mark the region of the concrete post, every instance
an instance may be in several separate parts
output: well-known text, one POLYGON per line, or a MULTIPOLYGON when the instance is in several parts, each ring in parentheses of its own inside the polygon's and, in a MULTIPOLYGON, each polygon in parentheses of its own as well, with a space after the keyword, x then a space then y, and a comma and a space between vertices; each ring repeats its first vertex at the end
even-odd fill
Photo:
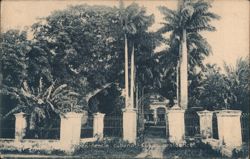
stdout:
POLYGON ((99 139, 103 139, 104 122, 104 118, 105 114, 99 113, 100 112, 94 114, 93 129, 93 135, 94 137, 98 137, 99 139))
POLYGON ((242 141, 241 126, 240 115, 241 117, 241 111, 237 110, 222 110, 215 115, 217 115, 218 127, 219 140, 227 146, 230 147, 237 147, 242 145, 242 141))
POLYGON ((213 112, 207 110, 201 111, 197 112, 198 116, 199 114, 200 128, 200 133, 202 137, 206 139, 208 138, 212 138, 213 134, 212 124, 212 120, 213 112))
POLYGON ((15 116, 15 140, 19 140, 23 139, 23 136, 24 138, 26 132, 27 122, 25 117, 25 113, 22 112, 14 114, 15 116))
POLYGON ((62 149, 71 151, 73 145, 79 144, 80 140, 81 126, 81 119, 83 114, 79 113, 71 112, 69 112, 61 116, 60 134, 60 140, 62 148, 62 149))
POLYGON ((167 117, 169 129, 168 127, 169 139, 169 141, 178 145, 182 145, 184 143, 185 133, 185 127, 184 116, 185 110, 181 109, 177 104, 167 111, 167 117))
POLYGON ((187 36, 186 29, 183 29, 182 33, 182 37, 180 41, 181 49, 180 47, 181 51, 180 67, 179 78, 180 82, 178 83, 180 84, 179 87, 180 105, 182 109, 187 109, 188 105, 188 58, 187 41, 187 36))
POLYGON ((136 110, 134 109, 125 108, 124 110, 123 108, 123 138, 124 140, 130 142, 128 143, 132 143, 136 144, 137 127, 137 121, 136 110))
POLYGON ((157 122, 157 109, 153 109, 154 114, 153 112, 154 123, 156 126, 157 122))

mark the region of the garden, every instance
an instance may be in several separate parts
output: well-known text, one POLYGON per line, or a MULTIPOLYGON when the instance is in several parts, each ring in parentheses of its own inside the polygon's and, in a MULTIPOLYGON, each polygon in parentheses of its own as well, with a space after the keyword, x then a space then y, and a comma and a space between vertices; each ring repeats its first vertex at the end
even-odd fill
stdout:
MULTIPOLYGON (((117 6, 78 4, 69 6, 63 9, 56 9, 46 16, 39 18, 30 26, 25 29, 9 29, 1 31, 0 42, 1 46, 0 53, 1 70, 0 75, 0 138, 8 140, 18 136, 15 115, 20 113, 25 121, 21 128, 20 143, 29 140, 48 140, 59 141, 61 137, 62 120, 67 119, 67 114, 74 112, 82 115, 79 126, 80 135, 79 139, 96 138, 95 133, 97 120, 93 117, 100 112, 103 116, 101 123, 101 137, 92 142, 79 142, 72 149, 70 154, 61 149, 41 150, 34 148, 17 149, 13 147, 1 147, 0 154, 15 155, 39 155, 44 156, 98 158, 134 158, 146 151, 151 151, 151 145, 145 143, 147 137, 144 133, 145 127, 145 116, 146 110, 153 118, 149 97, 158 93, 162 99, 167 99, 168 103, 165 104, 162 119, 163 130, 161 134, 167 142, 167 123, 165 115, 167 109, 177 108, 186 112, 184 124, 186 128, 183 136, 194 136, 200 133, 199 118, 197 111, 208 111, 216 113, 226 110, 240 111, 239 120, 243 145, 241 150, 233 149, 233 157, 248 157, 249 129, 249 56, 239 56, 234 65, 224 62, 223 67, 213 62, 205 62, 208 57, 212 56, 212 48, 204 33, 211 34, 216 34, 216 28, 213 24, 223 18, 213 11, 213 3, 203 0, 192 1, 184 0, 179 0, 174 10, 166 5, 157 6, 157 10, 162 17, 162 22, 160 23, 157 16, 148 12, 148 8, 134 2, 128 5, 121 0, 117 6), (129 127, 133 127, 134 137, 126 141, 123 140, 129 127), (135 116, 124 118, 125 111, 134 112, 135 116), (159 28, 153 29, 156 23, 161 24, 159 28)), ((187 140, 182 148, 172 142, 162 143, 162 154, 164 158, 219 158, 223 157, 220 150, 216 151, 208 144, 203 143, 200 138, 191 141, 187 140)), ((214 114, 211 119, 212 131, 218 131, 217 119, 214 114)), ((214 138, 218 139, 220 135, 214 133, 214 138)), ((147 127, 153 127, 153 123, 147 127)), ((69 129, 73 125, 67 125, 69 129)))

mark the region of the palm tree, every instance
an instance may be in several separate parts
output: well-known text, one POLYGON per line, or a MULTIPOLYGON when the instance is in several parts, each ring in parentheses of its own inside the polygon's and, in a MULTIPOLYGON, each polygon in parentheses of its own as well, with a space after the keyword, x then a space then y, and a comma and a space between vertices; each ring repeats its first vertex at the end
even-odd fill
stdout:
POLYGON ((126 92, 125 97, 125 108, 128 108, 129 106, 129 88, 128 71, 128 47, 127 30, 126 31, 127 23, 127 19, 125 13, 124 4, 122 0, 118 1, 120 2, 120 15, 121 23, 123 28, 124 34, 124 43, 125 59, 125 94, 126 92))
MULTIPOLYGON (((219 16, 209 11, 210 8, 212 7, 210 2, 203 0, 192 1, 190 0, 179 0, 178 5, 178 10, 172 10, 162 6, 158 8, 164 16, 165 23, 162 23, 165 25, 158 31, 162 33, 172 32, 170 39, 170 43, 175 46, 176 51, 177 50, 180 62, 178 80, 179 78, 179 89, 177 94, 179 94, 179 103, 182 109, 187 109, 188 105, 188 64, 190 64, 188 61, 192 60, 195 63, 197 57, 191 56, 196 59, 188 59, 188 53, 190 54, 194 51, 199 53, 199 50, 203 54, 208 55, 211 49, 208 49, 206 40, 198 33, 201 31, 215 31, 215 27, 210 25, 210 21, 214 19, 219 19, 219 16), (193 38, 193 42, 188 42, 189 38, 193 38)), ((198 55, 199 58, 204 57, 198 55)), ((198 64, 201 65, 199 61, 198 64)))
POLYGON ((124 45, 125 53, 125 83, 126 97, 125 102, 126 108, 134 108, 134 103, 135 83, 135 44, 134 39, 142 33, 152 24, 153 20, 153 16, 147 16, 145 15, 146 11, 145 8, 142 8, 137 5, 139 4, 133 3, 124 9, 124 6, 123 1, 121 0, 120 3, 120 17, 123 30, 124 34, 124 41, 125 47, 124 45), (128 68, 129 63, 128 52, 129 48, 128 44, 130 44, 131 56, 130 65, 131 63, 130 76, 130 89, 129 88, 129 66, 128 68), (129 89, 130 93, 129 95, 129 89))
POLYGON ((60 115, 64 115, 65 112, 76 111, 82 111, 82 107, 77 104, 77 99, 79 94, 73 91, 65 84, 59 85, 61 86, 56 86, 56 82, 54 82, 48 87, 46 87, 43 81, 43 78, 40 78, 38 87, 34 87, 30 85, 27 81, 24 81, 20 89, 13 87, 3 87, 3 89, 7 94, 12 96, 18 100, 18 105, 6 114, 5 117, 9 116, 11 114, 19 112, 24 112, 31 117, 29 118, 30 124, 30 129, 35 129, 36 125, 41 121, 47 118, 52 118, 55 114, 60 115))
POLYGON ((232 109, 240 109, 244 111, 244 112, 248 112, 249 102, 249 87, 248 83, 249 75, 249 62, 248 57, 244 58, 240 58, 236 60, 236 66, 234 67, 225 63, 224 64, 225 75, 226 83, 225 91, 226 89, 225 101, 228 107, 232 109))

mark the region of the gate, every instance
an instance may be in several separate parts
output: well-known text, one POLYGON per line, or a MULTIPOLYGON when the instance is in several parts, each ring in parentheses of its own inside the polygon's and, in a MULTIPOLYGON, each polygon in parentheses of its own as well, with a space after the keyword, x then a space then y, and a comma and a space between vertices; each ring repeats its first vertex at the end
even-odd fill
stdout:
POLYGON ((144 137, 155 138, 166 138, 166 112, 164 108, 157 108, 155 114, 150 113, 144 114, 144 127, 145 125, 144 133, 144 137))
POLYGON ((0 117, 0 138, 14 138, 15 136, 15 118, 14 116, 10 116, 6 118, 3 118, 1 115, 0 117))
POLYGON ((81 138, 92 138, 93 136, 93 116, 91 115, 89 115, 87 120, 86 124, 82 125, 81 130, 81 138))
POLYGON ((122 115, 108 115, 104 117, 104 137, 122 137, 123 132, 123 128, 122 123, 123 125, 122 115))
POLYGON ((212 120, 212 134, 214 139, 219 139, 218 134, 218 124, 217 117, 215 113, 213 113, 212 120))
POLYGON ((249 113, 242 113, 241 118, 241 123, 242 137, 242 141, 248 143, 249 141, 249 113))
POLYGON ((185 123, 185 136, 188 137, 192 137, 199 136, 200 134, 200 128, 199 117, 196 111, 188 110, 185 113, 184 119, 185 123))
POLYGON ((25 139, 59 139, 60 137, 60 117, 55 115, 56 116, 52 116, 54 117, 44 119, 38 122, 36 121, 35 125, 32 126, 30 125, 34 123, 31 123, 30 117, 28 114, 26 118, 27 123, 26 132, 24 138, 25 139), (34 128, 31 128, 32 127, 34 128))

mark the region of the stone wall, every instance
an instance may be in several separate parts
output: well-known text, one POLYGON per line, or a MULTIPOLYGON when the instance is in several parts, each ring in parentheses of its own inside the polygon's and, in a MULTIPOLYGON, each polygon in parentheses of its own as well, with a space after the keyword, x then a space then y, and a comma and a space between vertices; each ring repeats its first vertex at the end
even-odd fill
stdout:
POLYGON ((25 113, 20 112, 20 113, 15 114, 16 119, 15 130, 15 138, 13 139, 1 139, 0 137, 0 149, 3 150, 16 150, 20 151, 29 149, 34 150, 50 151, 55 150, 61 150, 66 152, 70 152, 74 151, 74 146, 80 144, 80 143, 93 142, 103 137, 103 129, 104 125, 103 124, 104 114, 97 113, 94 117, 94 131, 93 138, 89 138, 81 139, 80 135, 81 131, 81 123, 83 115, 84 114, 72 112, 67 113, 62 116, 61 115, 60 139, 58 140, 44 139, 23 139, 24 135, 25 137, 27 123, 25 113))
POLYGON ((17 149, 17 150, 21 151, 26 149, 41 150, 45 150, 49 151, 50 150, 61 149, 61 147, 60 140, 46 140, 28 139, 18 140, 18 141, 14 139, 0 139, 0 149, 9 150, 17 149))

